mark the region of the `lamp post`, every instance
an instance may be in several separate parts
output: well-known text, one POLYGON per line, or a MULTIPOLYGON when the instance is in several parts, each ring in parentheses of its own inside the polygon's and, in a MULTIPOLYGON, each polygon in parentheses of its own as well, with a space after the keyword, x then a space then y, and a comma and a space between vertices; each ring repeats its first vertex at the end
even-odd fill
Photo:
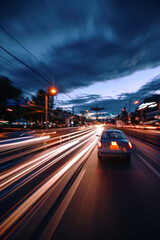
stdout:
POLYGON ((51 86, 48 90, 48 91, 45 95, 45 117, 46 125, 46 129, 48 129, 48 96, 50 95, 54 96, 58 93, 57 92, 56 88, 52 87, 51 86))
POLYGON ((86 114, 86 118, 88 122, 89 121, 89 117, 88 116, 89 110, 87 109, 85 110, 86 114))
POLYGON ((138 104, 139 102, 137 99, 134 103, 134 104, 138 104))
MULTIPOLYGON (((143 110, 141 110, 141 120, 143 123, 143 110)), ((139 104, 139 100, 138 100, 134 101, 135 106, 137 104, 139 104)))

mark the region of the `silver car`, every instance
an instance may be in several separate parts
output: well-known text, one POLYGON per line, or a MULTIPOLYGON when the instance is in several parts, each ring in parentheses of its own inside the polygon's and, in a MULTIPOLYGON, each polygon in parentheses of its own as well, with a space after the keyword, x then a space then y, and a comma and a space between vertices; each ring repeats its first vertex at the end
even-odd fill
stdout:
POLYGON ((122 131, 118 130, 110 129, 112 130, 104 130, 98 142, 98 156, 100 160, 103 157, 110 157, 108 156, 115 157, 124 157, 128 160, 130 160, 131 155, 132 151, 132 145, 131 143, 122 131))

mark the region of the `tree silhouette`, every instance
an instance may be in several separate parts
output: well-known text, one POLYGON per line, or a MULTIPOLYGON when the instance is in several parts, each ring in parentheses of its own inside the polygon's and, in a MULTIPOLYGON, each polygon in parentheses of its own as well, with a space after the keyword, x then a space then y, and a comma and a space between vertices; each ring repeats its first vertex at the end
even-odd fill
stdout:
POLYGON ((14 100, 19 98, 20 97, 22 92, 21 91, 21 90, 17 88, 12 85, 11 80, 4 76, 0 76, 0 118, 2 119, 6 119, 7 115, 7 99, 14 99, 14 100))

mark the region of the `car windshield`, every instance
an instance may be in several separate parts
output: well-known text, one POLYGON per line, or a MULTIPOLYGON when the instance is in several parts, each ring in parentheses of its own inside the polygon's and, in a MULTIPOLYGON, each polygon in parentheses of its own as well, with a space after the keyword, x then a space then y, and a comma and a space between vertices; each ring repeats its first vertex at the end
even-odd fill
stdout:
POLYGON ((123 139, 126 137, 122 134, 124 133, 113 131, 111 132, 104 132, 102 135, 102 139, 123 139))

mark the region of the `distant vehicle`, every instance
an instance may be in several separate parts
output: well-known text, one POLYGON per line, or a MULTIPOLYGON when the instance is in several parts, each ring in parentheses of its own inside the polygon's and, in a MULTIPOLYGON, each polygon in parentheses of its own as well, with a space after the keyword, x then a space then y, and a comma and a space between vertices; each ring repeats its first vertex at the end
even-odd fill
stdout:
POLYGON ((5 128, 3 127, 8 127, 9 123, 9 121, 5 120, 7 121, 3 120, 0 120, 0 129, 5 128))
POLYGON ((130 160, 131 155, 132 151, 132 144, 124 134, 122 131, 118 130, 110 129, 112 130, 104 130, 99 141, 98 142, 98 156, 100 160, 103 157, 123 157, 127 159, 128 160, 130 160))
POLYGON ((13 122, 12 121, 11 126, 16 127, 26 127, 30 125, 31 124, 27 122, 25 118, 17 118, 19 119, 15 119, 17 120, 13 122))
POLYGON ((118 127, 122 127, 122 123, 123 124, 122 120, 116 120, 116 126, 118 127))

